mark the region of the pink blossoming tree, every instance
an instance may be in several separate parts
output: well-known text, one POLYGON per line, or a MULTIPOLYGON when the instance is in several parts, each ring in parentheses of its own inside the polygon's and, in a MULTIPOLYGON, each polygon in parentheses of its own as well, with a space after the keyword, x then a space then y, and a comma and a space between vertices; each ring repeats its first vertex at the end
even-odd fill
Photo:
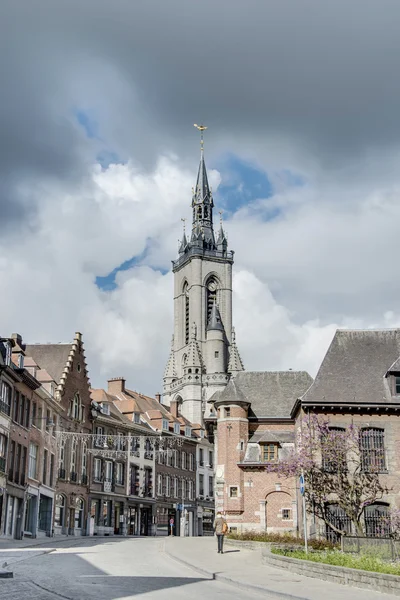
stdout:
POLYGON ((357 535, 364 535, 362 519, 366 507, 380 500, 390 491, 382 482, 379 474, 384 468, 385 459, 382 449, 374 443, 373 432, 351 424, 344 428, 335 427, 327 420, 313 414, 307 414, 302 421, 294 449, 289 455, 267 465, 267 470, 285 478, 305 476, 305 496, 307 511, 321 519, 335 532, 345 536, 346 532, 329 508, 332 504, 336 505, 352 524, 357 535))

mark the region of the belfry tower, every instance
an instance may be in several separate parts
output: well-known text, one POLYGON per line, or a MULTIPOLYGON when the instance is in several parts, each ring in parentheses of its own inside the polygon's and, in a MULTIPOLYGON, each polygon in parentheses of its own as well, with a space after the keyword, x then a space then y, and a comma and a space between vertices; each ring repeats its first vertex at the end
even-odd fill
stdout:
POLYGON ((204 157, 203 133, 206 127, 195 125, 201 132, 201 154, 196 186, 192 192, 192 230, 189 240, 184 229, 177 260, 173 261, 174 285, 174 331, 170 356, 165 370, 163 393, 165 405, 169 405, 171 401, 179 401, 181 414, 194 423, 203 423, 203 419, 213 413, 213 405, 209 401, 216 391, 222 391, 231 377, 244 368, 236 345, 232 322, 232 270, 234 251, 228 251, 228 243, 221 221, 217 239, 214 234, 213 217, 214 202, 208 180, 204 157))

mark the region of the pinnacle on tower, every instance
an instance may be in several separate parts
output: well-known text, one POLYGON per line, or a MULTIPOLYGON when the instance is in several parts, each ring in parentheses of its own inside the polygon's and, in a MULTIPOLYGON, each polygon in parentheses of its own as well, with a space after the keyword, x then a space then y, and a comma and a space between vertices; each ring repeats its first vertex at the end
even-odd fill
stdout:
POLYGON ((232 327, 232 342, 230 348, 229 360, 228 365, 228 372, 234 377, 239 371, 244 371, 244 366, 236 344, 235 331, 232 327))

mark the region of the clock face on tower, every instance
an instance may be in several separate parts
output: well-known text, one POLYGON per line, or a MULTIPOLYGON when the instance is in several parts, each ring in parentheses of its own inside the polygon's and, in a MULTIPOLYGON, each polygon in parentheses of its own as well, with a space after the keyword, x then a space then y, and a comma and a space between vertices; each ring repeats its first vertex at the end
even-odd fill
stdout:
POLYGON ((208 290, 212 292, 216 291, 217 287, 217 285, 215 281, 210 281, 207 286, 208 290))

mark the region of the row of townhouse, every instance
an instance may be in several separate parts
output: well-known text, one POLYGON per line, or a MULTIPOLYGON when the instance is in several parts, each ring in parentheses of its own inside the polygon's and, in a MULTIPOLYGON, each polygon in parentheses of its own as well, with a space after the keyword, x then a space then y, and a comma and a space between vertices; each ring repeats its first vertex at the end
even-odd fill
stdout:
POLYGON ((213 449, 202 426, 190 423, 180 415, 177 404, 167 408, 163 406, 159 394, 154 398, 126 389, 124 378, 109 380, 107 390, 90 388, 81 334, 77 333, 71 344, 24 344, 19 334, 0 339, 0 535, 9 537, 67 535, 202 535, 211 534, 214 515, 213 490, 213 449))

